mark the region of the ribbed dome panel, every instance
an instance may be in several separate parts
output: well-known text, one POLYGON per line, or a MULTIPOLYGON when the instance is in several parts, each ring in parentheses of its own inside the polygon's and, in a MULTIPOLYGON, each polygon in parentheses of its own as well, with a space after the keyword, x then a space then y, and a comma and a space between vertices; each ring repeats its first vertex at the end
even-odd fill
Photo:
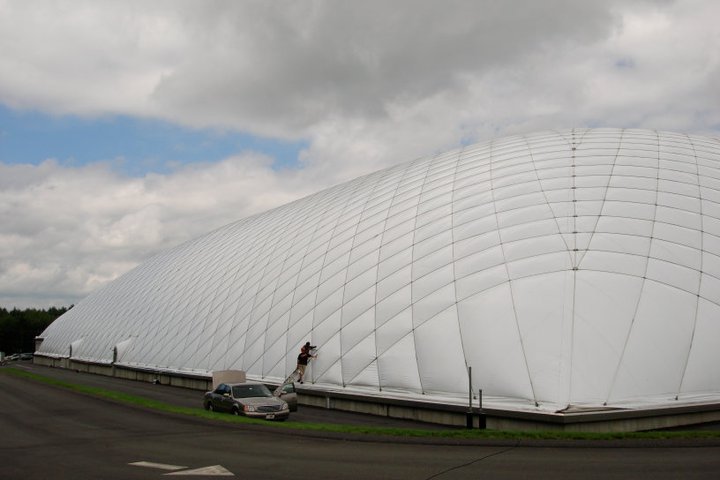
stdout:
POLYGON ((680 400, 720 399, 720 209, 720 140, 713 138, 641 130, 575 129, 508 137, 425 158, 368 175, 230 225, 162 253, 84 299, 44 331, 43 354, 72 357, 110 363, 116 345, 120 364, 174 371, 205 372, 228 369, 245 369, 251 378, 280 381, 294 369, 299 346, 308 340, 320 347, 308 373, 312 387, 463 403, 467 398, 467 365, 473 366, 473 386, 483 389, 487 403, 513 408, 561 409, 569 405, 639 405, 680 400))

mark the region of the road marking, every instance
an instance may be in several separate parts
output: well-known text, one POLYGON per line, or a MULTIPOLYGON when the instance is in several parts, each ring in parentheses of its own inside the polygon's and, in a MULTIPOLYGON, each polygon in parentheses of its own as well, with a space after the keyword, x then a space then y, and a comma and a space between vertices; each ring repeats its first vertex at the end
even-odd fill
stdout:
POLYGON ((163 474, 166 475, 195 475, 218 476, 234 476, 234 474, 226 469, 220 465, 211 466, 190 470, 186 470, 163 474))
POLYGON ((153 468, 172 471, 185 469, 189 467, 173 465, 157 463, 151 462, 142 461, 138 462, 133 462, 128 465, 143 467, 153 468))

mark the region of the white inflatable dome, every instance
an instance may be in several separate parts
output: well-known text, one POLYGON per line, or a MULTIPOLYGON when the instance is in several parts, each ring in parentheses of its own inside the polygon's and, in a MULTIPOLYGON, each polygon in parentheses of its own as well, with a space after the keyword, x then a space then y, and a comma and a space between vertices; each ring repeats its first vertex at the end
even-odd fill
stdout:
POLYGON ((307 340, 318 346, 318 356, 306 373, 306 387, 461 404, 467 402, 467 366, 472 366, 472 387, 483 390, 486 406, 554 411, 571 406, 636 406, 720 400, 720 139, 643 130, 574 129, 503 138, 388 168, 224 227, 158 255, 77 304, 44 332, 40 353, 109 364, 115 351, 118 364, 178 372, 206 373, 215 370, 244 369, 253 380, 280 381, 293 371, 300 346, 307 340))

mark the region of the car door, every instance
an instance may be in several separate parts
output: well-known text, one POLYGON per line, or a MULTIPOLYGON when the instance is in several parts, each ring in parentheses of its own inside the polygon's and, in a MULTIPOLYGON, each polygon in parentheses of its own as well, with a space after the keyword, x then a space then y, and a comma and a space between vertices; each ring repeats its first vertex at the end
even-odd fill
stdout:
POLYGON ((229 386, 225 384, 221 384, 211 393, 211 400, 213 407, 214 411, 227 411, 228 409, 226 402, 228 397, 224 394, 229 394, 230 390, 229 386))
POLYGON ((212 390, 208 396, 209 401, 212 406, 213 410, 218 411, 219 411, 220 405, 219 397, 221 396, 220 393, 220 386, 219 386, 212 390))
POLYGON ((222 411, 231 412, 233 408, 234 404, 234 400, 232 396, 232 391, 230 386, 226 384, 223 384, 223 390, 220 397, 222 411))
POLYGON ((279 396, 279 398, 288 403, 289 408, 291 412, 297 411, 297 394, 293 383, 289 383, 282 386, 279 396))

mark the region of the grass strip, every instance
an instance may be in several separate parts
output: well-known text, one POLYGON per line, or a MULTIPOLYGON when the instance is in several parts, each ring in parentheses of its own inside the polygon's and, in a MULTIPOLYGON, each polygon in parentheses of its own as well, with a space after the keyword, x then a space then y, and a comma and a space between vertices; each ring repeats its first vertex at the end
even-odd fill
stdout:
POLYGON ((261 425, 271 428, 283 428, 287 429, 348 434, 430 438, 465 439, 545 440, 661 440, 684 439, 720 439, 720 431, 701 430, 683 431, 613 432, 606 433, 557 431, 511 431, 468 429, 430 430, 337 424, 298 422, 269 422, 264 420, 205 411, 201 408, 182 407, 151 399, 100 388, 66 382, 34 373, 14 368, 1 368, 1 372, 96 397, 103 398, 130 405, 138 406, 157 411, 190 416, 231 423, 261 425))

